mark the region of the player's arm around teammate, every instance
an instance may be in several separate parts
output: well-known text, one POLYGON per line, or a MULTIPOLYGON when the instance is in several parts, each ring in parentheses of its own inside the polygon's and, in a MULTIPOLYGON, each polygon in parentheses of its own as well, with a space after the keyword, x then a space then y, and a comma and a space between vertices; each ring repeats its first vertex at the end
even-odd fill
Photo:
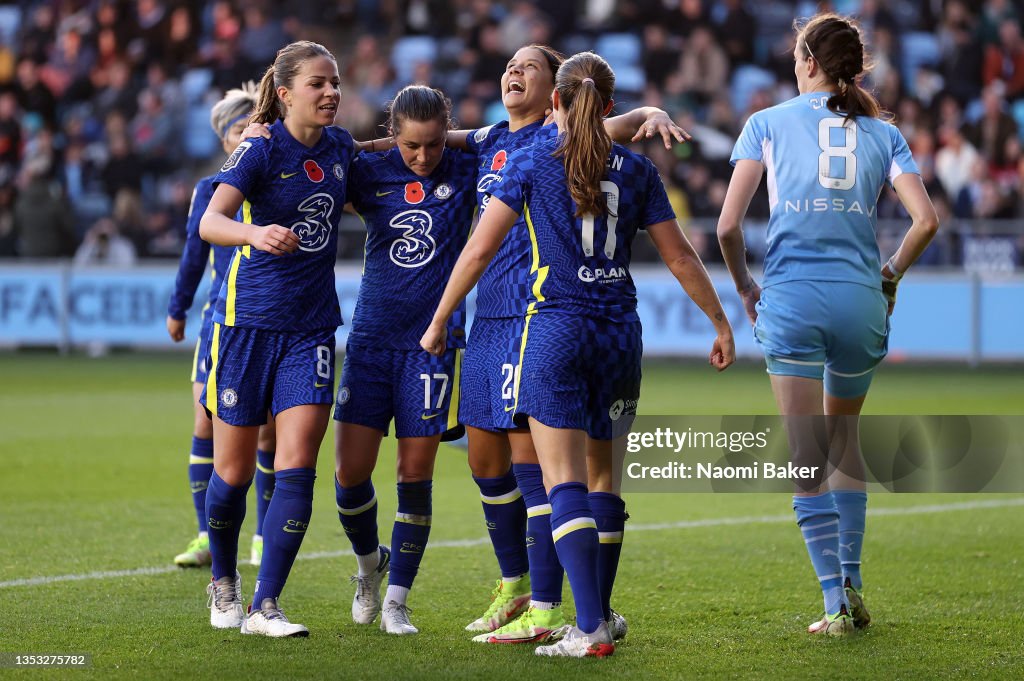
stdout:
MULTIPOLYGON (((602 492, 588 499, 587 440, 613 441, 627 432, 639 397, 640 329, 636 311, 635 288, 628 271, 631 242, 638 229, 653 227, 666 249, 671 240, 669 224, 683 242, 657 172, 649 161, 613 144, 601 128, 601 118, 610 110, 614 75, 601 57, 587 52, 569 59, 558 70, 553 105, 559 134, 514 154, 493 186, 491 201, 454 271, 422 346, 433 354, 444 350, 446 317, 477 280, 522 210, 526 216, 533 249, 531 300, 528 310, 515 408, 517 420, 527 416, 551 502, 553 535, 558 556, 568 575, 577 606, 577 626, 558 644, 538 649, 538 654, 579 656, 608 654, 615 649, 606 623, 619 552, 598 544, 597 506, 610 522, 601 532, 621 538, 624 504, 615 494, 602 492), (610 274, 596 287, 597 272, 610 274)), ((731 331, 702 264, 679 253, 669 258, 689 291, 694 291, 718 330, 713 360, 723 368, 733 359, 731 331)), ((606 454, 591 447, 593 456, 607 468, 606 454)))
POLYGON ((475 204, 476 157, 446 148, 445 140, 450 123, 450 104, 440 91, 422 86, 408 86, 399 92, 389 107, 389 129, 396 147, 386 152, 361 154, 352 164, 348 197, 367 228, 363 277, 349 335, 336 406, 336 494, 339 517, 358 561, 352 617, 357 624, 371 624, 380 612, 382 630, 390 634, 416 634, 406 601, 427 545, 432 517, 432 482, 434 463, 441 435, 457 425, 460 366, 465 335, 464 310, 450 327, 458 345, 437 358, 424 353, 418 345, 453 265, 468 236, 475 204), (381 441, 393 420, 397 440, 398 511, 393 526, 390 549, 378 543, 376 494, 371 478, 377 462, 381 441), (379 584, 390 571, 382 610, 379 584))
POLYGON ((867 502, 857 423, 875 369, 887 352, 889 326, 898 280, 925 249, 938 229, 937 218, 907 145, 898 129, 881 119, 878 103, 858 84, 865 62, 863 41, 856 25, 845 17, 823 13, 798 29, 793 65, 800 96, 754 115, 748 120, 733 152, 734 171, 717 228, 723 254, 767 361, 773 393, 786 424, 793 460, 818 470, 820 475, 797 486, 792 503, 823 594, 826 616, 808 627, 808 632, 847 636, 871 622, 863 600, 860 569, 867 502), (741 225, 750 201, 766 170, 771 210, 763 291, 747 269, 741 225), (897 253, 881 266, 875 234, 877 196, 888 180, 914 220, 897 253), (827 432, 825 444, 818 433, 827 432))
POLYGON ((333 126, 340 98, 337 61, 323 46, 302 40, 282 48, 261 82, 255 120, 270 123, 274 139, 243 141, 221 169, 215 193, 201 223, 201 236, 215 244, 237 246, 214 320, 210 371, 203 402, 214 417, 214 468, 207 499, 214 581, 211 590, 211 624, 222 629, 241 625, 242 632, 276 637, 309 635, 306 627, 288 622, 277 602, 310 521, 317 453, 328 424, 333 393, 335 331, 341 321, 334 282, 338 219, 345 200, 345 180, 355 151, 349 133, 333 126), (244 495, 255 471, 259 424, 264 422, 268 408, 276 418, 276 487, 266 514, 263 554, 250 616, 244 618, 236 568, 238 534, 244 511, 244 495), (233 219, 241 207, 243 222, 233 219))

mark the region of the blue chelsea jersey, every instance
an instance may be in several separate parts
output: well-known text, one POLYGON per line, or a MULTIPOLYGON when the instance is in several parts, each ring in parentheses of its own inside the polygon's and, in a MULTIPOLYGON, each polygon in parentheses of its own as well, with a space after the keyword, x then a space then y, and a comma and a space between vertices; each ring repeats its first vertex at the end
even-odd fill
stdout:
POLYGON ((530 309, 556 308, 621 322, 637 320, 635 287, 629 272, 632 242, 638 230, 658 223, 676 219, 659 175, 651 160, 613 143, 605 177, 601 184, 607 203, 606 211, 597 216, 575 217, 576 205, 570 196, 562 158, 552 156, 558 144, 558 137, 549 137, 511 156, 490 194, 524 216, 532 248, 530 309))
MULTIPOLYGON (((349 335, 351 343, 404 350, 420 350, 419 341, 429 325, 455 263, 468 237, 476 201, 476 156, 447 148, 439 164, 429 177, 420 177, 406 166, 397 148, 386 152, 364 153, 353 162, 348 184, 348 196, 367 228, 363 275, 349 335)), ((449 347, 465 348, 465 306, 463 302, 449 323, 449 347)))
POLYGON ((826 108, 829 94, 817 92, 803 95, 751 115, 735 145, 730 162, 746 159, 761 161, 766 170, 770 209, 763 286, 794 280, 845 281, 880 288, 880 259, 876 240, 877 200, 884 185, 904 173, 920 173, 898 128, 876 118, 860 117, 850 121, 826 108))
POLYGON ((303 331, 339 326, 341 318, 335 287, 334 266, 336 258, 339 219, 346 201, 346 182, 355 148, 349 132, 337 127, 326 127, 316 145, 310 148, 295 140, 279 120, 270 127, 271 139, 257 138, 244 140, 229 158, 215 179, 215 183, 226 183, 238 189, 246 197, 242 209, 244 222, 262 226, 277 224, 291 229, 300 239, 299 249, 295 253, 277 256, 246 246, 238 247, 224 281, 214 320, 224 325, 290 331, 303 331))
MULTIPOLYGON (((497 254, 485 271, 477 286, 476 316, 486 318, 500 318, 523 317, 529 302, 529 286, 528 275, 531 249, 528 232, 524 221, 519 219, 502 243, 497 254)), ((538 121, 512 132, 507 121, 476 130, 468 139, 469 148, 478 158, 477 185, 477 200, 480 215, 485 208, 493 185, 512 154, 517 150, 531 145, 537 140, 552 134, 557 130, 554 125, 542 127, 542 122, 538 121)))
POLYGON ((194 188, 186 225, 186 240, 179 264, 177 276, 168 307, 168 315, 175 319, 184 319, 188 310, 191 306, 202 276, 209 262, 211 283, 207 301, 202 310, 204 321, 207 314, 212 314, 218 297, 223 279, 235 249, 231 247, 212 245, 203 240, 199 234, 199 223, 212 197, 214 176, 209 176, 200 179, 194 188))

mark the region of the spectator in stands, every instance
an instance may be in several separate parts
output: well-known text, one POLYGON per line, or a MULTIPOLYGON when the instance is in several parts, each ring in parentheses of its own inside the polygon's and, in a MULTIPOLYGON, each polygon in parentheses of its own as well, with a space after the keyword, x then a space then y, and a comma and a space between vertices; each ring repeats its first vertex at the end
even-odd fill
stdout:
POLYGON ((988 86, 998 79, 1005 83, 1007 99, 1014 100, 1024 95, 1024 40, 1022 40, 1020 22, 1015 19, 1004 19, 999 26, 999 43, 986 46, 982 76, 983 85, 988 86))
POLYGON ((671 80, 678 79, 676 85, 689 93, 695 103, 700 106, 706 106, 713 96, 725 90, 728 86, 729 62, 726 52, 716 40, 713 31, 708 27, 703 25, 694 27, 682 53, 678 72, 671 80))
MULTIPOLYGON (((757 27, 756 19, 747 11, 742 0, 725 0, 718 9, 724 13, 720 20, 716 22, 721 44, 729 58, 732 68, 754 62, 754 50, 757 27)), ((865 4, 871 0, 864 0, 865 4)))
POLYGON ((965 126, 963 136, 994 166, 1004 166, 1007 161, 1005 154, 1007 140, 1018 135, 1018 127, 1013 117, 1004 111, 1004 101, 1002 97, 1002 82, 995 81, 984 89, 982 95, 983 115, 976 123, 965 126))
POLYGON ((940 70, 945 80, 948 91, 960 101, 965 102, 976 97, 979 91, 979 79, 982 69, 982 58, 984 54, 976 26, 976 22, 966 4, 961 0, 951 0, 946 5, 945 15, 937 33, 941 57, 941 65, 940 70))
POLYGON ((112 219, 102 218, 88 230, 82 243, 76 251, 74 257, 74 265, 78 266, 91 265, 109 265, 125 267, 133 265, 136 260, 136 250, 131 241, 123 236, 118 232, 117 225, 112 219))
POLYGON ((19 62, 17 68, 15 89, 21 109, 27 113, 33 113, 40 117, 45 124, 54 125, 56 121, 56 99, 51 91, 42 82, 40 78, 39 67, 36 62, 28 58, 22 58, 19 62))
POLYGON ((37 258, 50 258, 70 255, 75 239, 73 231, 74 215, 71 207, 58 183, 53 181, 53 158, 44 152, 25 159, 22 180, 23 186, 14 204, 13 219, 13 230, 16 235, 18 252, 22 257, 37 258))
POLYGON ((936 175, 941 183, 948 197, 957 197, 960 191, 969 180, 971 171, 980 157, 977 150, 967 141, 963 137, 959 129, 948 124, 939 130, 939 139, 941 146, 936 155, 936 175))

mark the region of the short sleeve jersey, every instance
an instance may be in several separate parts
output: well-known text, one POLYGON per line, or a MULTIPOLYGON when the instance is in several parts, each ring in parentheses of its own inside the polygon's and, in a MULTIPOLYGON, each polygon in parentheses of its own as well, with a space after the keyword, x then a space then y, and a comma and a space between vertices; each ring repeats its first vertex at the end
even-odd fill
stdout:
MULTIPOLYGON (((529 284, 527 274, 529 270, 531 249, 528 232, 524 221, 520 219, 512 228, 477 285, 476 316, 486 318, 511 318, 524 316, 529 301, 529 284)), ((477 155, 479 165, 477 175, 477 201, 480 215, 486 207, 491 187, 496 182, 510 155, 519 149, 532 145, 536 140, 551 135, 557 129, 553 125, 545 126, 539 121, 511 132, 507 120, 497 124, 476 130, 468 139, 469 150, 477 155)))
POLYGON ((211 284, 207 302, 203 309, 204 315, 215 306, 222 282, 234 252, 234 247, 211 245, 202 239, 199 233, 199 224, 213 194, 213 175, 200 179, 194 188, 186 225, 186 239, 168 309, 168 315, 175 319, 184 319, 191 304, 208 262, 210 266, 211 284))
MULTIPOLYGON (((348 196, 367 228, 363 275, 349 335, 349 342, 403 350, 420 350, 419 341, 429 324, 456 261, 468 237, 476 202, 476 156, 447 148, 439 165, 428 177, 420 177, 406 166, 397 148, 386 152, 362 154, 353 162, 348 184, 348 196)), ((464 303, 452 318, 448 328, 450 347, 465 347, 465 308, 464 303)))
POLYGON ((904 138, 895 126, 875 118, 859 117, 850 121, 826 108, 828 93, 808 93, 750 116, 733 150, 731 164, 744 159, 760 161, 766 169, 770 209, 763 286, 794 280, 845 281, 880 289, 880 260, 875 233, 877 218, 877 199, 884 185, 904 173, 920 174, 904 138))
POLYGON ((301 239, 296 253, 277 256, 246 246, 237 248, 223 284, 214 320, 224 325, 290 331, 304 331, 339 326, 341 319, 334 278, 339 219, 346 201, 346 182, 354 152, 353 140, 348 132, 338 127, 327 127, 312 149, 295 140, 280 121, 270 126, 271 137, 244 140, 228 159, 215 179, 215 184, 225 183, 237 188, 245 197, 242 209, 244 222, 262 226, 277 224, 291 229, 301 239))
POLYGON ((635 286, 629 271, 632 242, 638 230, 675 218, 659 174, 649 159, 614 143, 608 158, 606 175, 601 184, 607 203, 607 210, 598 216, 575 217, 576 205, 570 196, 562 158, 553 156, 558 143, 558 137, 550 137, 511 155, 499 181, 492 186, 491 194, 524 217, 532 248, 530 301, 533 309, 556 308, 621 322, 637 320, 635 286))

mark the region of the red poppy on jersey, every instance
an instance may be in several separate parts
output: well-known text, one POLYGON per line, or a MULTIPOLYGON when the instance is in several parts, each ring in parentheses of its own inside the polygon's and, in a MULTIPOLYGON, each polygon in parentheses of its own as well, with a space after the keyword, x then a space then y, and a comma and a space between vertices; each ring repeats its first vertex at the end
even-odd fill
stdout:
POLYGON ((314 182, 318 183, 324 180, 325 175, 324 172, 314 160, 310 159, 304 162, 303 167, 309 179, 314 182))
POLYGON ((499 150, 494 156, 492 160, 491 167, 491 171, 498 171, 502 169, 505 165, 507 158, 507 152, 504 150, 499 150))
POLYGON ((418 181, 405 184, 405 199, 407 203, 414 204, 419 204, 424 200, 425 194, 422 183, 418 181))

